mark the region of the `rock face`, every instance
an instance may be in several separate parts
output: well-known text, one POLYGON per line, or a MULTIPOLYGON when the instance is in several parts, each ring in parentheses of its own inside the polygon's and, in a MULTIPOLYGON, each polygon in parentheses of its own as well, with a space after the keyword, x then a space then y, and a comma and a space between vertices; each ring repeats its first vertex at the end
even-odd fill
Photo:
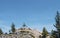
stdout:
POLYGON ((24 27, 17 29, 14 34, 4 34, 0 35, 0 38, 41 38, 42 35, 41 34, 39 31, 31 29, 27 27, 24 27))

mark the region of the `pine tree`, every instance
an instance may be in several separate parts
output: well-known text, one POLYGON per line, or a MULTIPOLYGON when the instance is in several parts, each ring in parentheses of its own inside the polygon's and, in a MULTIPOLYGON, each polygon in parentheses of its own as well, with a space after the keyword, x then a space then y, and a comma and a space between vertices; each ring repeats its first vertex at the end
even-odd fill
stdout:
POLYGON ((1 28, 0 29, 0 35, 4 33, 3 32, 1 28))
POLYGON ((12 30, 9 30, 9 34, 12 34, 11 31, 12 30))
POLYGON ((15 30, 15 26, 13 22, 11 28, 12 33, 14 33, 16 29, 15 30))
POLYGON ((56 32, 57 31, 52 30, 51 33, 51 37, 49 38, 58 38, 56 32))
POLYGON ((44 26, 42 34, 42 38, 46 38, 48 34, 48 33, 45 27, 44 26))
POLYGON ((60 15, 58 11, 57 10, 57 14, 55 18, 56 24, 54 26, 56 27, 58 35, 58 38, 60 38, 60 15))
POLYGON ((60 31, 60 15, 58 11, 57 12, 56 19, 55 17, 56 22, 55 26, 58 31, 60 31))

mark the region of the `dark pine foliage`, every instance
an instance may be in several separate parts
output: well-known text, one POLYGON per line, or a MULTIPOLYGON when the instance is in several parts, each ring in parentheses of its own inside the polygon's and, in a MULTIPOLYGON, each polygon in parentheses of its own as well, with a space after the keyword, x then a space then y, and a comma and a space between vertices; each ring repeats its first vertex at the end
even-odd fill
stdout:
POLYGON ((60 14, 57 10, 57 14, 55 18, 56 24, 53 26, 55 26, 57 30, 56 35, 57 33, 58 38, 60 38, 60 14))
POLYGON ((1 28, 0 29, 0 35, 4 33, 3 32, 1 28))
POLYGON ((12 33, 14 33, 16 29, 15 30, 15 26, 13 22, 11 28, 12 33))
POLYGON ((44 26, 42 34, 42 38, 46 38, 48 34, 48 33, 45 27, 44 26))

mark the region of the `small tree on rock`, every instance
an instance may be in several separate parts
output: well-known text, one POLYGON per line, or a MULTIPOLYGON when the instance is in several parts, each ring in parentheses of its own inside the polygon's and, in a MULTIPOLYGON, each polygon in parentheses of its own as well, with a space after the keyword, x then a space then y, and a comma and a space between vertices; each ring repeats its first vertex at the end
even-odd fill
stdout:
POLYGON ((1 28, 0 29, 0 35, 4 33, 3 32, 1 28))
POLYGON ((45 27, 44 26, 42 34, 42 38, 46 38, 48 34, 48 33, 45 27))
POLYGON ((16 29, 15 30, 15 26, 13 22, 11 28, 12 33, 14 33, 16 29))

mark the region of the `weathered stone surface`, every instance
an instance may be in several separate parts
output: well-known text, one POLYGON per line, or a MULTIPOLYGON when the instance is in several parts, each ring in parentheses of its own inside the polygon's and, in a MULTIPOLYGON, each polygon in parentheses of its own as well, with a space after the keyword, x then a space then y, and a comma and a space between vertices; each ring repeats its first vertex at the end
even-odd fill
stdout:
POLYGON ((27 27, 22 27, 22 28, 15 30, 17 31, 13 34, 4 34, 0 35, 0 38, 39 38, 39 35, 41 37, 42 36, 40 32, 36 30, 31 29, 27 27))

